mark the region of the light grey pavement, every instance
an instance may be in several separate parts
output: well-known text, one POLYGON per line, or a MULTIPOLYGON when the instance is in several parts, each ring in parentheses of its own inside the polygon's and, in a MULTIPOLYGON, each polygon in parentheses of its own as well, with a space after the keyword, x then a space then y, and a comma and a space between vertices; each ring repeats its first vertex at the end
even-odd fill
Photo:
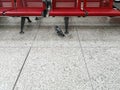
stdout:
POLYGON ((40 20, 36 21, 32 18, 33 23, 26 23, 24 30, 25 34, 21 35, 19 34, 20 28, 20 17, 5 17, 0 19, 0 90, 120 90, 120 17, 90 17, 82 18, 72 17, 70 19, 70 26, 69 28, 70 34, 63 38, 58 36, 57 35, 54 29, 54 25, 60 25, 62 29, 64 29, 63 24, 64 26, 63 18, 61 17, 40 18, 40 20))

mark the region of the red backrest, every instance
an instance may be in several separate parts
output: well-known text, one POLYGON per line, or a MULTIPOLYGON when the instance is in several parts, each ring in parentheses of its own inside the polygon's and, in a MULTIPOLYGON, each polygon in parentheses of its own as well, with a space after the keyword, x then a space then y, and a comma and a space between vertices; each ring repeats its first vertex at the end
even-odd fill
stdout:
POLYGON ((14 8, 14 0, 0 0, 0 8, 7 8, 5 9, 10 8, 14 8))
POLYGON ((43 0, 17 0, 17 8, 44 8, 45 6, 42 1, 43 0))
POLYGON ((77 0, 52 0, 52 9, 72 9, 73 7, 73 9, 78 7, 77 2, 77 0))
POLYGON ((84 6, 85 10, 87 8, 112 8, 113 6, 113 0, 84 0, 84 6))

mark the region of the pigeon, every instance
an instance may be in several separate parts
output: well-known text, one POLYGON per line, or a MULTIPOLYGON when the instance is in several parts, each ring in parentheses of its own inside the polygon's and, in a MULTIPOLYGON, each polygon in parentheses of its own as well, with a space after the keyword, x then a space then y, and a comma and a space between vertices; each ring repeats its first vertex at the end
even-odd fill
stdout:
POLYGON ((55 29, 56 30, 58 35, 64 37, 65 36, 63 32, 59 26, 56 26, 55 29))

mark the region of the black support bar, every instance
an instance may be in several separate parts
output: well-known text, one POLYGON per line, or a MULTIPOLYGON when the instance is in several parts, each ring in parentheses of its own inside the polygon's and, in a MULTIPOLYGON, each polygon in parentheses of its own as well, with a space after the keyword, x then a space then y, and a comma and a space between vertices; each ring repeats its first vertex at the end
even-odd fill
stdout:
POLYGON ((68 28, 69 21, 69 17, 64 17, 65 27, 65 34, 68 34, 69 33, 68 28))
POLYGON ((24 33, 23 28, 24 28, 25 20, 26 17, 21 17, 21 29, 20 34, 23 34, 24 33))

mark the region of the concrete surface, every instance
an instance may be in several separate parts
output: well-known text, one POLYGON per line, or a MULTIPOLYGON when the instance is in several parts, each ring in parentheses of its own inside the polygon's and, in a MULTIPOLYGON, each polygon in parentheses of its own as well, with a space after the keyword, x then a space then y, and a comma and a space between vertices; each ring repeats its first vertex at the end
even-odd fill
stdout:
POLYGON ((25 30, 25 34, 21 35, 19 34, 20 26, 20 18, 18 17, 12 18, 14 17, 4 17, 0 19, 0 90, 120 90, 120 17, 88 17, 84 18, 82 17, 78 19, 77 17, 70 17, 70 24, 69 31, 70 29, 70 34, 63 38, 58 36, 57 35, 54 29, 54 25, 60 25, 62 29, 64 29, 63 24, 63 17, 47 18, 40 18, 40 20, 36 21, 32 17, 32 23, 26 23, 24 30, 25 30))

